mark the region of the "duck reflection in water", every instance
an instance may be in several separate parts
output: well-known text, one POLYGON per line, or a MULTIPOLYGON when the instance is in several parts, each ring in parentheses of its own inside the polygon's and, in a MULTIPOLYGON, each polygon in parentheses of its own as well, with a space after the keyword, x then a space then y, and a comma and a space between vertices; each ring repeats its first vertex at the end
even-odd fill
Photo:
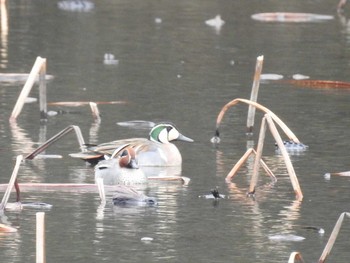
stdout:
POLYGON ((117 189, 113 196, 113 204, 117 206, 127 206, 131 205, 146 206, 156 206, 157 204, 157 199, 153 197, 149 197, 142 193, 137 191, 133 188, 129 186, 121 185, 117 187, 117 189))

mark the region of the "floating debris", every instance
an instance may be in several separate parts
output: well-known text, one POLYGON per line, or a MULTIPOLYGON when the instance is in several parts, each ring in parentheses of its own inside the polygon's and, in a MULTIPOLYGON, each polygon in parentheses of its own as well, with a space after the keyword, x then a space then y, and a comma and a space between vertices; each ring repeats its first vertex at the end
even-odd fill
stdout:
POLYGON ((151 128, 155 126, 155 123, 150 121, 138 120, 130 120, 132 121, 117 122, 117 125, 124 127, 134 128, 147 129, 151 128))
POLYGON ((0 232, 8 232, 10 233, 17 232, 17 229, 3 224, 0 224, 0 232))
POLYGON ((284 234, 286 235, 281 234, 279 235, 272 235, 268 236, 269 240, 274 241, 286 241, 299 242, 304 240, 305 239, 304 237, 291 234, 284 234))
POLYGON ((25 98, 24 104, 25 103, 34 103, 38 101, 38 99, 33 97, 29 97, 25 98))
POLYGON ((154 238, 150 237, 143 237, 142 236, 141 241, 146 242, 150 242, 154 240, 154 238))
POLYGON ((5 210, 10 211, 19 211, 23 209, 22 203, 18 201, 18 202, 11 203, 7 203, 5 209, 5 210))
POLYGON ((162 23, 162 19, 158 17, 157 16, 154 20, 155 23, 158 24, 162 23))
POLYGON ((295 23, 300 22, 317 22, 330 20, 334 19, 334 16, 330 15, 315 14, 309 13, 301 13, 281 12, 271 12, 267 13, 260 13, 254 14, 250 17, 254 20, 265 22, 291 22, 295 23))
POLYGON ((73 0, 69 1, 69 0, 67 1, 61 1, 57 3, 58 8, 65 11, 78 12, 89 12, 94 9, 95 6, 94 3, 90 2, 91 1, 77 0, 73 0))
MULTIPOLYGON (((0 82, 9 83, 16 83, 14 84, 24 83, 26 82, 29 76, 29 74, 23 73, 0 73, 0 82)), ((55 77, 54 76, 46 74, 45 76, 45 80, 51 80, 55 77)), ((35 81, 39 81, 39 74, 35 79, 35 81)))
POLYGON ((260 76, 260 80, 278 80, 283 79, 283 75, 277 74, 261 74, 260 76))
POLYGON ((222 16, 218 15, 216 17, 205 21, 205 24, 209 26, 213 27, 217 29, 220 29, 225 23, 225 21, 221 19, 221 17, 222 16))
POLYGON ((45 209, 51 209, 53 205, 45 203, 41 202, 21 202, 23 208, 28 208, 45 209))
POLYGON ((119 60, 115 59, 115 56, 114 55, 110 53, 106 53, 105 55, 104 53, 104 57, 103 64, 108 65, 117 65, 119 64, 119 60))
POLYGON ((299 74, 295 74, 291 77, 295 80, 300 80, 309 79, 310 77, 305 75, 299 74))

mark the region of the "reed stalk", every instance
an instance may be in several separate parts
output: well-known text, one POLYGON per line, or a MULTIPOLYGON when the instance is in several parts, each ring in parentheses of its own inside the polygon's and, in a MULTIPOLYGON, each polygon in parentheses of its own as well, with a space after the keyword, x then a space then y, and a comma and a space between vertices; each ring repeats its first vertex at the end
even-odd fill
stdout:
POLYGON ((343 212, 339 217, 334 227, 326 245, 319 259, 318 263, 323 263, 327 260, 326 259, 330 253, 334 244, 336 240, 343 222, 345 216, 350 217, 350 213, 346 212, 343 212))
POLYGON ((256 153, 253 168, 253 173, 250 184, 248 194, 254 194, 256 185, 258 180, 260 166, 260 162, 262 155, 263 147, 265 138, 266 130, 266 118, 265 116, 262 120, 261 125, 256 153))
POLYGON ((99 123, 101 122, 101 119, 99 110, 97 106, 97 103, 93 102, 90 102, 89 104, 91 109, 94 120, 99 123))
POLYGON ((31 153, 27 155, 24 159, 32 159, 40 153, 44 151, 46 149, 52 144, 72 131, 74 131, 76 134, 80 147, 84 152, 85 146, 84 148, 85 142, 80 129, 79 127, 74 125, 70 125, 49 139, 44 143, 36 149, 31 153))
POLYGON ((41 71, 41 69, 46 63, 46 59, 39 57, 38 56, 34 64, 26 82, 19 96, 14 108, 10 117, 10 121, 14 121, 17 118, 21 111, 25 102, 25 101, 29 94, 35 82, 38 75, 41 71))
POLYGON ((270 115, 266 114, 265 116, 270 130, 280 150, 285 162, 290 179, 297 198, 298 200, 302 200, 303 199, 303 195, 297 178, 292 164, 288 153, 285 147, 276 127, 270 115))
POLYGON ((297 143, 300 143, 299 139, 295 136, 295 135, 281 119, 269 109, 255 102, 245 99, 237 98, 225 104, 222 108, 217 117, 216 124, 216 128, 215 135, 212 139, 211 141, 215 143, 219 143, 220 141, 219 137, 220 135, 219 128, 222 120, 227 110, 240 102, 245 103, 249 105, 251 105, 264 112, 264 113, 268 113, 271 117, 280 127, 285 133, 288 137, 291 140, 297 143))
MULTIPOLYGON (((228 184, 236 174, 243 164, 247 161, 248 157, 252 154, 256 154, 256 152, 253 148, 249 148, 246 152, 235 165, 228 174, 225 179, 225 180, 228 184)), ((267 164, 261 159, 260 160, 260 164, 266 172, 273 180, 275 183, 277 180, 275 176, 272 171, 268 168, 267 164)))
MULTIPOLYGON (((256 62, 255 71, 253 83, 251 92, 250 101, 257 102, 258 95, 260 83, 260 78, 263 64, 264 56, 258 56, 256 62)), ((254 125, 255 113, 256 108, 254 106, 250 105, 249 106, 247 118, 247 134, 251 134, 253 130, 254 125)))
POLYGON ((101 201, 101 203, 106 203, 105 189, 104 188, 103 178, 96 178, 96 182, 98 189, 99 194, 101 201))
POLYGON ((37 212, 36 215, 36 263, 44 263, 46 262, 45 247, 45 213, 43 212, 37 212))
POLYGON ((288 263, 295 263, 297 262, 304 263, 304 261, 301 254, 298 252, 292 252, 289 258, 288 263))
POLYGON ((8 185, 4 195, 2 201, 0 205, 0 215, 3 214, 11 192, 17 178, 18 173, 20 165, 23 159, 23 157, 22 155, 18 155, 16 158, 16 162, 8 185))
POLYGON ((46 78, 46 61, 45 57, 42 61, 42 64, 40 68, 39 75, 39 99, 40 117, 42 119, 47 119, 47 97, 46 78))

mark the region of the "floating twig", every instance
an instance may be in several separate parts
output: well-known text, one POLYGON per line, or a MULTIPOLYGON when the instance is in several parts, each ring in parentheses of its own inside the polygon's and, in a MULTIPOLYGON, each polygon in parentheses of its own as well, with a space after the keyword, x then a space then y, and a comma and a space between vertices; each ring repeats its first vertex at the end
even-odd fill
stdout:
MULTIPOLYGON (((48 105, 53 106, 59 106, 76 107, 85 106, 90 104, 92 102, 90 101, 78 101, 74 102, 70 101, 65 101, 67 102, 49 102, 48 105)), ((93 102, 97 104, 97 105, 101 104, 105 105, 114 104, 126 104, 129 102, 125 101, 97 101, 93 102)))
POLYGON ((301 13, 281 12, 272 12, 268 13, 262 13, 252 14, 251 18, 258 21, 267 22, 291 22, 295 23, 300 22, 314 22, 325 21, 334 19, 334 17, 330 15, 315 14, 309 13, 301 13))
POLYGON ((329 80, 318 80, 304 79, 298 80, 292 79, 288 79, 290 80, 278 80, 278 82, 291 84, 293 85, 306 87, 313 88, 322 88, 327 89, 331 88, 338 89, 350 89, 350 82, 337 81, 329 80))

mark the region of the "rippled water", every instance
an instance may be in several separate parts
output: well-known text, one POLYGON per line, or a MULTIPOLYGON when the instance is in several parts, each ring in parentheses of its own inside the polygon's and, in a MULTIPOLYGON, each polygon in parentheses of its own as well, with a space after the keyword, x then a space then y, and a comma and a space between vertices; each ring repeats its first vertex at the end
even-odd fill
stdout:
MULTIPOLYGON (((284 82, 261 82, 258 101, 278 115, 310 149, 290 156, 304 195, 302 202, 296 200, 282 157, 275 151, 273 137, 267 132, 263 158, 279 180, 273 185, 262 170, 254 200, 246 196, 254 160, 249 159, 231 183, 224 183, 226 175, 248 148, 256 145, 262 114, 257 112, 253 138, 245 136, 247 107, 241 104, 228 111, 221 126, 221 144, 216 147, 209 142, 214 133, 216 116, 223 105, 234 98, 249 98, 257 55, 264 55, 263 73, 281 74, 288 80, 295 74, 302 74, 314 79, 349 81, 350 35, 346 23, 347 7, 343 17, 337 17, 335 1, 235 1, 231 2, 195 1, 97 1, 90 12, 75 12, 59 9, 56 1, 14 1, 7 2, 8 32, 2 25, 0 61, 1 73, 28 73, 38 55, 48 59, 48 73, 56 78, 48 82, 48 101, 124 101, 128 103, 116 105, 99 105, 102 117, 101 125, 94 123, 89 107, 62 108, 50 106, 50 110, 63 110, 69 113, 50 117, 46 123, 40 122, 38 104, 26 104, 16 123, 8 121, 23 83, 0 85, 1 183, 7 183, 12 171, 16 154, 29 154, 40 144, 69 125, 78 125, 88 143, 100 143, 120 138, 147 136, 149 130, 118 126, 117 122, 133 120, 157 121, 166 120, 174 122, 183 134, 196 140, 193 144, 176 143, 183 155, 182 175, 192 179, 186 187, 179 182, 152 182, 142 191, 158 200, 158 207, 116 207, 110 203, 113 192, 107 192, 107 205, 102 207, 96 190, 23 190, 22 199, 26 201, 40 201, 54 205, 46 213, 46 256, 48 262, 165 262, 287 262, 291 252, 300 250, 306 262, 315 262, 320 256, 338 216, 348 209, 348 177, 324 178, 325 172, 348 171, 348 145, 350 118, 349 90, 298 87, 284 82), (276 11, 317 13, 335 16, 333 20, 314 23, 267 23, 251 20, 251 14, 276 11), (204 22, 218 14, 226 21, 220 31, 208 26, 204 22), (209 193, 216 185, 227 198, 217 201, 198 197, 209 193), (305 237, 302 241, 275 241, 268 238, 276 235, 293 235, 305 237), (117 64, 107 65, 102 61, 106 53, 114 54, 117 64), (317 226, 325 229, 324 236, 302 226, 317 226), (141 241, 146 237, 152 241, 141 241)), ((93 169, 79 160, 70 158, 68 154, 80 150, 75 135, 71 134, 50 147, 45 153, 62 155, 62 159, 46 159, 27 161, 20 167, 19 178, 20 182, 71 183, 93 183, 93 169)), ((3 262, 26 262, 35 260, 35 215, 38 209, 27 208, 20 212, 7 211, 1 222, 17 227, 18 233, 0 235, 0 257, 3 262)), ((345 224, 328 260, 346 263, 349 255, 346 239, 349 226, 345 224)), ((29 96, 38 97, 38 91, 35 87, 29 96)))

